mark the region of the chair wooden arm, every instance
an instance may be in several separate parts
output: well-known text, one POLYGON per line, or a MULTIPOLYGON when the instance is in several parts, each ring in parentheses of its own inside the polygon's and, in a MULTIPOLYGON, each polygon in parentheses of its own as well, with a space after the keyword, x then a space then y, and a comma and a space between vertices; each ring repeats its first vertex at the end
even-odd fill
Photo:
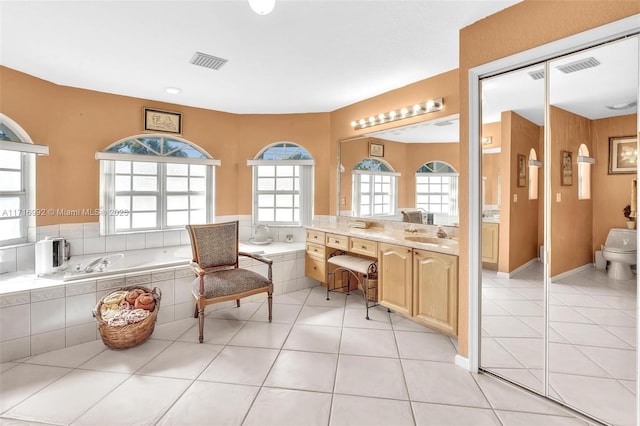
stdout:
POLYGON ((253 254, 245 252, 239 252, 238 254, 242 256, 249 257, 269 265, 272 265, 273 261, 270 259, 266 257, 255 254, 253 254))
POLYGON ((190 261, 190 265, 193 269, 197 276, 202 276, 206 273, 204 269, 200 267, 201 266, 197 263, 192 261, 191 263, 190 261))

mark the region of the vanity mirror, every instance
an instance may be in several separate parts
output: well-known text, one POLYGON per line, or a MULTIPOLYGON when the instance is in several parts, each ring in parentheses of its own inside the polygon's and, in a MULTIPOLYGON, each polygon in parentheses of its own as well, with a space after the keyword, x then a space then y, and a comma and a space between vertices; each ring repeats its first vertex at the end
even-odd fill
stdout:
POLYGON ((421 212, 423 223, 457 226, 458 222, 458 192, 457 187, 459 163, 459 117, 458 114, 366 134, 360 137, 338 141, 339 170, 338 175, 338 215, 383 220, 403 221, 403 212, 421 212))

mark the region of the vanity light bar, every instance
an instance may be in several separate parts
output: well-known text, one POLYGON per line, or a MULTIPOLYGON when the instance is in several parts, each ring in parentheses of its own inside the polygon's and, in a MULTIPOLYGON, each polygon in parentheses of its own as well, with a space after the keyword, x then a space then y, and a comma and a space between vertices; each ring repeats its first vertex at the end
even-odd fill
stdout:
POLYGON ((403 119, 442 110, 444 102, 443 103, 443 98, 439 98, 421 103, 395 110, 390 111, 386 113, 381 113, 377 115, 373 115, 367 118, 362 118, 356 121, 355 120, 351 122, 351 126, 356 130, 368 127, 370 127, 403 119))

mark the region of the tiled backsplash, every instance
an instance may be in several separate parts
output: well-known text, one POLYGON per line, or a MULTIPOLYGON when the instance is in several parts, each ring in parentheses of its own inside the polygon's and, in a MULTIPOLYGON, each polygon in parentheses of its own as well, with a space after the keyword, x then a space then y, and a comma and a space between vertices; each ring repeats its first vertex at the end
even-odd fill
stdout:
MULTIPOLYGON (((190 244, 190 240, 186 230, 173 230, 142 232, 118 235, 100 236, 99 226, 98 222, 63 224, 42 226, 30 231, 30 235, 39 241, 47 237, 63 237, 69 242, 71 256, 95 254, 190 244)), ((33 242, 0 249, 0 273, 23 271, 33 271, 35 262, 35 251, 33 242)), ((216 222, 239 220, 239 235, 240 241, 247 241, 254 236, 254 228, 251 223, 251 215, 240 216, 221 216, 216 218, 216 222)), ((270 227, 271 232, 275 241, 283 242, 287 240, 287 235, 293 235, 293 241, 305 241, 305 230, 301 227, 270 227)), ((321 220, 330 217, 317 216, 315 220, 321 220)))

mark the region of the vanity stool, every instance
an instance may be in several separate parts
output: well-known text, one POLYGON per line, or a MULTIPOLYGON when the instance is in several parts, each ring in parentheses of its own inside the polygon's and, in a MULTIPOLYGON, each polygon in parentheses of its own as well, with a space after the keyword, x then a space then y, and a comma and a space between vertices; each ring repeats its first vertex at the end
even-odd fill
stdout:
POLYGON ((329 273, 327 285, 327 300, 329 300, 329 292, 339 290, 346 288, 348 296, 352 277, 358 282, 358 287, 363 293, 366 309, 366 319, 370 320, 368 312, 369 308, 373 307, 378 305, 377 298, 377 260, 368 259, 351 255, 339 251, 334 253, 327 259, 327 262, 337 267, 329 273), (342 287, 336 287, 336 273, 340 273, 342 277, 342 287), (330 288, 333 277, 333 289, 330 288))

